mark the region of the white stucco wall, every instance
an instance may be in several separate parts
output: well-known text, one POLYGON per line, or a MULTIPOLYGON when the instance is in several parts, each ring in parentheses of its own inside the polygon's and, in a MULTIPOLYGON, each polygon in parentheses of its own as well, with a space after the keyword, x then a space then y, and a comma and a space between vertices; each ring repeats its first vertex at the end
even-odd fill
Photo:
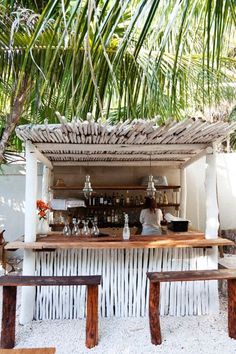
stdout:
MULTIPOLYGON (((25 165, 20 164, 16 165, 3 166, 0 175, 0 230, 6 229, 4 237, 8 242, 14 240, 24 234, 24 226, 25 194, 25 165)), ((42 179, 42 166, 38 164, 38 196, 41 197, 42 179)))
MULTIPOLYGON (((219 209, 220 226, 222 230, 232 229, 236 229, 236 153, 225 154, 221 153, 217 155, 216 163, 217 167, 217 186, 219 209)), ((187 168, 187 189, 188 193, 187 198, 187 216, 191 221, 194 228, 204 231, 205 227, 205 184, 204 186, 205 178, 205 158, 202 158, 187 168)))

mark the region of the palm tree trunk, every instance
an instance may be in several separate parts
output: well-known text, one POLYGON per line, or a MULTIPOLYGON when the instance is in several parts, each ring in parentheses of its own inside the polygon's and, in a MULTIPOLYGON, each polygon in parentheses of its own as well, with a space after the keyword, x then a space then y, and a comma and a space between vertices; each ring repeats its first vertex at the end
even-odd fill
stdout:
POLYGON ((0 138, 0 165, 4 160, 4 153, 11 137, 11 136, 15 129, 19 121, 23 111, 25 102, 27 97, 29 85, 29 77, 25 76, 22 81, 20 88, 13 102, 10 113, 7 118, 5 127, 0 138))

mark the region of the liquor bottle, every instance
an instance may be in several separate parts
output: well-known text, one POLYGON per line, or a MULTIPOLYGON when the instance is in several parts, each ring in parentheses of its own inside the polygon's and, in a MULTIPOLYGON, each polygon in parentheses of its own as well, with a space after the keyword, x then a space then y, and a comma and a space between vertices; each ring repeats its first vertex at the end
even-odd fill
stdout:
POLYGON ((134 199, 132 195, 131 194, 130 201, 130 205, 133 206, 134 204, 134 199))
POLYGON ((120 198, 118 192, 116 195, 115 204, 118 205, 120 204, 120 198))
POLYGON ((112 224, 116 223, 115 222, 115 214, 114 210, 112 210, 111 219, 112 224))
POLYGON ((92 201, 92 205, 95 206, 96 206, 96 196, 93 196, 92 201))
POLYGON ((119 222, 119 215, 117 209, 115 212, 115 224, 117 225, 119 222))
POLYGON ((130 201, 129 192, 127 189, 126 196, 126 202, 125 203, 127 206, 130 205, 130 201))
POLYGON ((112 198, 112 204, 110 205, 114 206, 116 202, 116 199, 115 194, 113 191, 112 198))
POLYGON ((120 200, 120 206, 124 206, 125 204, 125 202, 123 194, 122 193, 120 200))
POLYGON ((112 206, 112 198, 113 197, 109 196, 107 198, 107 205, 112 206))
POLYGON ((164 191, 163 200, 163 204, 167 204, 166 205, 168 204, 168 199, 166 191, 164 191))
POLYGON ((106 193, 105 193, 103 201, 103 205, 107 205, 108 203, 108 201, 106 193))
POLYGON ((139 206, 140 204, 140 202, 138 197, 136 194, 135 199, 134 203, 136 205, 134 206, 139 206))
POLYGON ((163 204, 163 197, 161 192, 160 191, 159 198, 159 204, 163 204))
POLYGON ((105 210, 103 213, 103 218, 102 222, 104 226, 107 224, 107 215, 105 210))
POLYGON ((108 211, 107 216, 107 224, 111 224, 111 222, 112 220, 110 211, 108 211))
POLYGON ((139 205, 143 205, 144 203, 142 195, 140 195, 139 200, 139 205))
POLYGON ((99 196, 96 196, 95 203, 96 206, 99 206, 100 202, 100 200, 99 196))
POLYGON ((101 193, 99 200, 99 205, 103 205, 104 203, 103 193, 102 195, 101 193))

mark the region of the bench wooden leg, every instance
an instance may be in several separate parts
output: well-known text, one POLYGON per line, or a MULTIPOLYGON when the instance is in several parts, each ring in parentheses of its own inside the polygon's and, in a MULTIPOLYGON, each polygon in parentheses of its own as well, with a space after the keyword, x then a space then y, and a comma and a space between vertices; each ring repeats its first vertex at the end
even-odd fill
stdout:
POLYGON ((160 293, 160 282, 150 282, 149 306, 149 320, 151 336, 151 340, 152 344, 158 345, 162 343, 160 325, 159 311, 160 293))
POLYGON ((91 348, 97 345, 98 343, 98 285, 88 285, 87 288, 87 307, 86 328, 86 347, 91 348))
POLYGON ((12 349, 15 345, 15 329, 16 307, 16 287, 14 286, 3 286, 3 293, 2 314, 2 320, 1 341, 1 348, 8 349, 12 349))
POLYGON ((236 339, 236 279, 232 279, 228 280, 228 329, 229 337, 236 339))

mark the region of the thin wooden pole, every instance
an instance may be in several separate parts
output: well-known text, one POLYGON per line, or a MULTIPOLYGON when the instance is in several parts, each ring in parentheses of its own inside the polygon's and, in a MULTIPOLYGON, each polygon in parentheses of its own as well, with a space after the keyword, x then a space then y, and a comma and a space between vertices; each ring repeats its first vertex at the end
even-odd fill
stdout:
POLYGON ((15 329, 16 307, 16 286, 3 286, 3 293, 2 314, 2 319, 1 340, 1 348, 8 349, 12 349, 15 345, 15 329))

